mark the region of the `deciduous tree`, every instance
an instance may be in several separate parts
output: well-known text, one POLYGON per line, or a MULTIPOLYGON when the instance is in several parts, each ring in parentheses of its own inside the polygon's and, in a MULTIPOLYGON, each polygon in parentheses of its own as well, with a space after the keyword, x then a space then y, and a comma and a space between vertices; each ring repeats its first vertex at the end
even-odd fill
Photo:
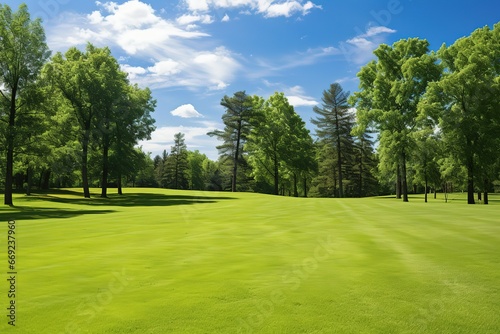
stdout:
POLYGON ((27 6, 24 4, 19 7, 18 11, 13 13, 9 6, 0 4, 0 94, 1 98, 0 119, 6 124, 5 135, 5 161, 6 165, 5 174, 5 189, 4 204, 13 205, 12 193, 14 154, 16 143, 16 126, 20 113, 28 113, 33 111, 21 102, 21 99, 27 100, 37 83, 41 69, 50 55, 50 52, 45 41, 45 34, 40 19, 31 20, 27 6))

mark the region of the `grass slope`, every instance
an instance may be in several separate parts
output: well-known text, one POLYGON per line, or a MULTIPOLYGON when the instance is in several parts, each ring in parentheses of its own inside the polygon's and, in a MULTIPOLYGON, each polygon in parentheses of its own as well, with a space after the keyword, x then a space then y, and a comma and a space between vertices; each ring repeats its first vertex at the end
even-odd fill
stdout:
MULTIPOLYGON (((15 329, 7 325, 6 315, 1 316, 0 332, 25 333, 291 333, 500 333, 500 290, 500 206, 495 196, 490 206, 468 206, 459 194, 451 204, 436 199, 426 204, 419 198, 406 203, 387 198, 351 199, 307 199, 248 194, 189 192, 152 189, 125 189, 126 196, 121 197, 82 199, 79 192, 70 190, 28 197, 20 195, 14 198, 17 207, 0 207, 0 246, 4 251, 1 271, 8 272, 6 258, 7 221, 14 218, 17 222, 17 321, 15 329)), ((0 306, 7 315, 7 282, 3 280, 0 306)))

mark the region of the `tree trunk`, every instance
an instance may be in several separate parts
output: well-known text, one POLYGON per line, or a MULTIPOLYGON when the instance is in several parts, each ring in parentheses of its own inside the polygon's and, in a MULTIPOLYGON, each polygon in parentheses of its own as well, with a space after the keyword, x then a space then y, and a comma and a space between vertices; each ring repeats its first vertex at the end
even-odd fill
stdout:
POLYGON ((42 181, 45 170, 46 169, 42 169, 40 172, 40 176, 38 180, 38 183, 37 184, 39 189, 42 189, 42 181))
POLYGON ((434 199, 437 199, 437 190, 435 186, 434 189, 434 199))
POLYGON ((397 172, 396 189, 396 197, 397 199, 401 199, 402 182, 401 181, 401 169, 399 164, 398 164, 397 168, 397 172))
POLYGON ((276 153, 274 155, 274 191, 275 195, 279 195, 279 168, 276 153))
POLYGON ((489 190, 489 182, 486 178, 484 181, 484 199, 483 203, 486 205, 490 204, 489 203, 488 188, 489 190))
POLYGON ((304 177, 304 197, 308 198, 307 197, 307 177, 304 177))
POLYGON ((480 190, 478 193, 478 201, 481 201, 482 199, 482 194, 480 190))
POLYGON ((429 202, 428 201, 428 181, 427 174, 425 174, 425 203, 429 202))
POLYGON ((46 190, 48 190, 50 185, 50 181, 51 171, 50 169, 46 170, 45 169, 43 176, 43 180, 41 185, 41 189, 46 190))
POLYGON ((298 197, 297 179, 297 177, 296 173, 293 173, 294 181, 294 197, 298 197))
POLYGON ((28 167, 27 170, 27 182, 26 195, 28 196, 32 195, 31 194, 32 179, 33 169, 31 167, 28 167))
POLYGON ((336 126, 337 136, 337 160, 339 180, 339 197, 342 198, 344 197, 343 186, 342 164, 341 144, 340 129, 338 117, 338 113, 335 109, 336 126))
POLYGON ((403 157, 402 168, 402 180, 403 200, 404 202, 408 202, 408 189, 407 182, 406 159, 406 155, 403 151, 402 159, 403 157))
POLYGON ((109 174, 109 145, 107 135, 107 133, 104 137, 104 142, 102 162, 102 178, 101 193, 101 197, 103 198, 107 198, 108 172, 109 174))
POLYGON ((10 134, 10 128, 8 131, 8 139, 6 160, 7 166, 6 164, 5 185, 4 204, 6 205, 13 206, 13 188, 12 190, 13 184, 13 141, 10 134))
POLYGON ((448 184, 446 181, 444 184, 444 191, 445 203, 449 202, 448 201, 448 184))
POLYGON ((86 198, 90 198, 90 194, 88 178, 88 150, 90 135, 90 124, 86 130, 85 130, 82 142, 82 178, 84 197, 86 198))
POLYGON ((359 172, 359 189, 358 191, 360 199, 362 196, 363 198, 363 153, 364 152, 360 151, 360 155, 359 172))
POLYGON ((468 155, 470 156, 467 159, 467 182, 468 200, 468 204, 475 204, 474 195, 474 172, 473 163, 474 163, 472 155, 468 155))
POLYGON ((16 106, 17 84, 15 84, 12 90, 11 95, 10 107, 9 118, 9 124, 8 124, 6 140, 7 141, 6 160, 5 188, 4 199, 4 204, 6 205, 13 206, 13 166, 14 146, 15 126, 16 106))
POLYGON ((118 194, 121 195, 123 195, 122 188, 122 178, 121 173, 119 173, 117 179, 118 194))
POLYGON ((232 192, 236 192, 237 184, 237 171, 239 155, 239 149, 241 137, 241 125, 242 123, 240 119, 238 122, 237 134, 236 147, 234 158, 234 162, 232 180, 232 192))

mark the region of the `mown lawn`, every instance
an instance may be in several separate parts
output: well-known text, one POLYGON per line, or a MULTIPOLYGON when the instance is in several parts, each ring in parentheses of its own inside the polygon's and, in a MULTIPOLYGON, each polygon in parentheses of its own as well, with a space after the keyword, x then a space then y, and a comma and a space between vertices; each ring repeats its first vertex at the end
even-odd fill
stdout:
POLYGON ((125 189, 126 195, 120 197, 83 199, 77 189, 31 196, 17 195, 14 199, 16 208, 0 207, 0 254, 0 270, 7 279, 7 220, 16 219, 17 264, 16 327, 7 325, 8 281, 0 284, 0 306, 3 311, 0 324, 0 333, 141 333, 500 333, 500 196, 491 196, 491 205, 465 205, 465 194, 455 194, 447 205, 440 197, 425 204, 421 198, 410 198, 410 204, 390 198, 346 199, 305 199, 261 195, 143 189, 125 189))

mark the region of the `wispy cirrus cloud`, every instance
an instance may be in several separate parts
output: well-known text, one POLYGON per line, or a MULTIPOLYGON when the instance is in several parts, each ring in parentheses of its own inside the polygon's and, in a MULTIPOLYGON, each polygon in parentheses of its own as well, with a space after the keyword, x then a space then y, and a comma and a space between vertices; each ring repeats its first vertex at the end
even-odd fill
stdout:
POLYGON ((340 49, 347 60, 358 65, 365 64, 374 57, 373 52, 379 45, 385 42, 388 34, 396 33, 396 30, 391 29, 384 26, 372 26, 367 29, 365 33, 360 34, 344 42, 340 43, 340 49))
POLYGON ((305 92, 303 86, 297 85, 290 87, 282 83, 274 83, 267 80, 263 80, 263 82, 266 87, 271 89, 268 95, 271 95, 271 91, 282 91, 288 99, 289 104, 296 108, 301 107, 310 107, 315 106, 319 103, 312 97, 308 96, 305 92))
POLYGON ((202 88, 212 90, 223 89, 229 85, 241 67, 237 55, 225 46, 215 44, 210 35, 198 29, 196 23, 209 24, 213 19, 207 14, 185 14, 174 20, 165 19, 150 5, 139 0, 130 0, 120 4, 113 2, 97 2, 98 9, 89 14, 73 14, 61 16, 59 23, 50 27, 47 35, 49 44, 53 50, 64 51, 71 46, 82 46, 89 42, 101 46, 109 46, 126 54, 122 59, 132 59, 136 64, 138 59, 143 63, 150 63, 146 66, 134 66, 127 62, 121 62, 122 69, 128 72, 130 79, 142 85, 153 88, 174 87, 184 87, 190 89, 202 88))
POLYGON ((267 18, 282 17, 290 17, 293 15, 298 14, 304 16, 310 13, 314 9, 322 9, 322 7, 310 1, 305 2, 302 0, 184 0, 184 4, 190 11, 197 12, 209 12, 210 10, 227 9, 239 9, 247 14, 257 13, 262 15, 267 18))

